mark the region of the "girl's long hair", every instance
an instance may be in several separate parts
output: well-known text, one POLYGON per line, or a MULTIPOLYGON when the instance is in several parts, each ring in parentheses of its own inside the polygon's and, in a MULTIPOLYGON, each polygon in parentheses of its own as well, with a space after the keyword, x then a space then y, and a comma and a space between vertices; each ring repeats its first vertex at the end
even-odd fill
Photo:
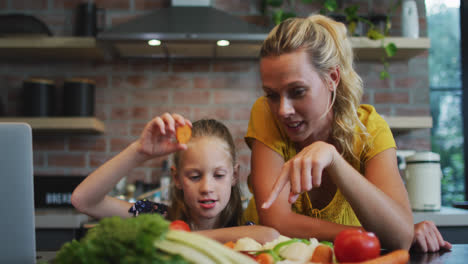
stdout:
MULTIPOLYGON (((234 172, 234 167, 236 163, 236 152, 233 138, 227 127, 219 121, 212 119, 202 119, 193 123, 192 128, 192 139, 202 137, 215 137, 224 141, 228 146, 234 172)), ((215 228, 238 226, 241 220, 242 212, 241 194, 238 182, 231 187, 231 195, 227 206, 223 209, 218 218, 215 228)), ((183 191, 177 188, 172 181, 170 189, 170 193, 171 205, 168 211, 168 220, 174 220, 179 219, 190 222, 190 215, 187 207, 184 201, 184 195, 183 191)), ((177 171, 180 171, 180 162, 184 162, 180 158, 180 153, 178 152, 174 154, 174 165, 177 171)))

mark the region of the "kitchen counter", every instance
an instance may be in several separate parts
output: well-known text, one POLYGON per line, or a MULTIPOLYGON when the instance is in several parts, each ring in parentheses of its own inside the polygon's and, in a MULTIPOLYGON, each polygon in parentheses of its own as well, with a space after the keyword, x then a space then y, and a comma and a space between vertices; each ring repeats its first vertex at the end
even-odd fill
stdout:
POLYGON ((35 221, 36 229, 46 228, 51 229, 77 229, 81 228, 82 224, 87 222, 91 219, 87 215, 80 213, 76 210, 72 208, 61 208, 57 209, 41 208, 35 210, 35 221))
POLYGON ((468 244, 454 244, 451 251, 442 251, 434 253, 422 253, 410 252, 410 264, 436 263, 453 264, 465 264, 468 259, 468 244))
POLYGON ((428 212, 413 212, 414 220, 415 224, 424 220, 430 220, 434 222, 438 226, 468 226, 468 210, 449 207, 442 207, 440 211, 428 212))
POLYGON ((414 220, 414 224, 425 220, 429 220, 434 222, 438 228, 444 239, 454 244, 468 244, 468 210, 449 207, 442 207, 440 211, 432 212, 413 212, 414 220))
MULTIPOLYGON (((451 251, 444 251, 433 253, 422 253, 410 252, 410 264, 422 264, 433 263, 456 264, 465 264, 468 259, 468 244, 454 244, 451 251)), ((56 252, 39 251, 37 253, 38 261, 44 261, 48 263, 52 261, 56 254, 56 252)))

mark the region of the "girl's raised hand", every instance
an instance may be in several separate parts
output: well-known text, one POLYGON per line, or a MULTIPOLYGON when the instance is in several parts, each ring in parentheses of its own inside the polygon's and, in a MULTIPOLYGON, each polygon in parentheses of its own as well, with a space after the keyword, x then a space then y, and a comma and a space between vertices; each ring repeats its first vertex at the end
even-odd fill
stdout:
POLYGON ((180 115, 174 113, 172 114, 167 113, 156 117, 147 123, 138 141, 138 151, 143 154, 148 156, 149 158, 169 154, 179 150, 184 150, 187 148, 186 144, 181 144, 177 141, 175 136, 177 127, 186 125, 192 126, 191 122, 180 115))
POLYGON ((267 200, 261 207, 265 209, 271 206, 287 183, 290 182, 291 188, 289 199, 289 203, 294 203, 300 194, 310 190, 314 187, 320 187, 322 180, 322 174, 324 169, 333 164, 335 157, 338 153, 333 145, 320 141, 313 143, 305 148, 284 164, 278 178, 277 179, 267 200))

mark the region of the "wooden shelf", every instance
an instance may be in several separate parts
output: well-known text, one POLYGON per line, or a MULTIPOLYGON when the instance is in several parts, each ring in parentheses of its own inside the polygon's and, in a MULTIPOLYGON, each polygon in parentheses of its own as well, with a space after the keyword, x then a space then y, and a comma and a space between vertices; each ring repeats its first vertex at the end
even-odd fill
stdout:
POLYGON ((97 134, 101 134, 105 132, 105 126, 103 122, 96 118, 92 117, 7 117, 3 118, 0 118, 0 122, 19 122, 28 123, 32 128, 33 132, 50 133, 48 132, 59 133, 74 133, 97 134))
POLYGON ((6 37, 0 38, 0 58, 13 59, 62 59, 85 60, 102 60, 104 57, 103 49, 99 47, 95 38, 91 37, 59 37, 37 36, 28 36, 26 37, 6 37))
POLYGON ((387 122, 392 130, 398 132, 402 132, 414 129, 417 129, 432 128, 432 117, 428 116, 384 116, 384 118, 387 122))
MULTIPOLYGON (((392 42, 396 45, 397 51, 394 57, 390 58, 390 60, 407 60, 418 55, 422 53, 430 48, 430 38, 413 38, 391 37, 387 37, 384 41, 385 45, 392 42)), ((351 41, 355 54, 357 61, 374 60, 380 60, 385 52, 381 46, 381 40, 371 40, 366 37, 352 37, 351 41)))
MULTIPOLYGON (((111 52, 92 37, 58 37, 36 36, 34 37, 6 37, 0 38, 0 58, 19 59, 63 59, 86 60, 103 60, 106 52, 111 52)), ((214 47, 198 44, 171 44, 172 49, 167 50, 173 53, 169 56, 178 57, 193 56, 197 57, 204 56, 212 56, 214 48, 218 58, 258 58, 258 52, 262 43, 256 43, 246 45, 233 43, 233 45, 228 47, 214 47)), ((430 48, 430 40, 427 38, 418 38, 386 37, 384 43, 393 42, 397 46, 398 50, 395 56, 389 60, 406 60, 418 55, 430 48)), ((371 40, 366 37, 351 37, 351 42, 358 61, 380 60, 384 52, 380 40, 377 41, 371 40)), ((149 47, 144 43, 117 45, 117 50, 120 50, 121 56, 128 57, 166 57, 166 52, 160 47, 149 47)))

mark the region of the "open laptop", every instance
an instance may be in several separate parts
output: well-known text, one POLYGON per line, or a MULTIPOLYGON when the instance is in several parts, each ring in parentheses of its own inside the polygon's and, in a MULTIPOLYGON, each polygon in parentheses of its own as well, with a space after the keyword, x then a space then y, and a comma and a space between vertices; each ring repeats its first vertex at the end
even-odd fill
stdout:
POLYGON ((36 259, 34 209, 33 176, 32 137, 31 127, 24 123, 0 123, 0 208, 1 212, 0 223, 0 263, 35 263, 36 259))

